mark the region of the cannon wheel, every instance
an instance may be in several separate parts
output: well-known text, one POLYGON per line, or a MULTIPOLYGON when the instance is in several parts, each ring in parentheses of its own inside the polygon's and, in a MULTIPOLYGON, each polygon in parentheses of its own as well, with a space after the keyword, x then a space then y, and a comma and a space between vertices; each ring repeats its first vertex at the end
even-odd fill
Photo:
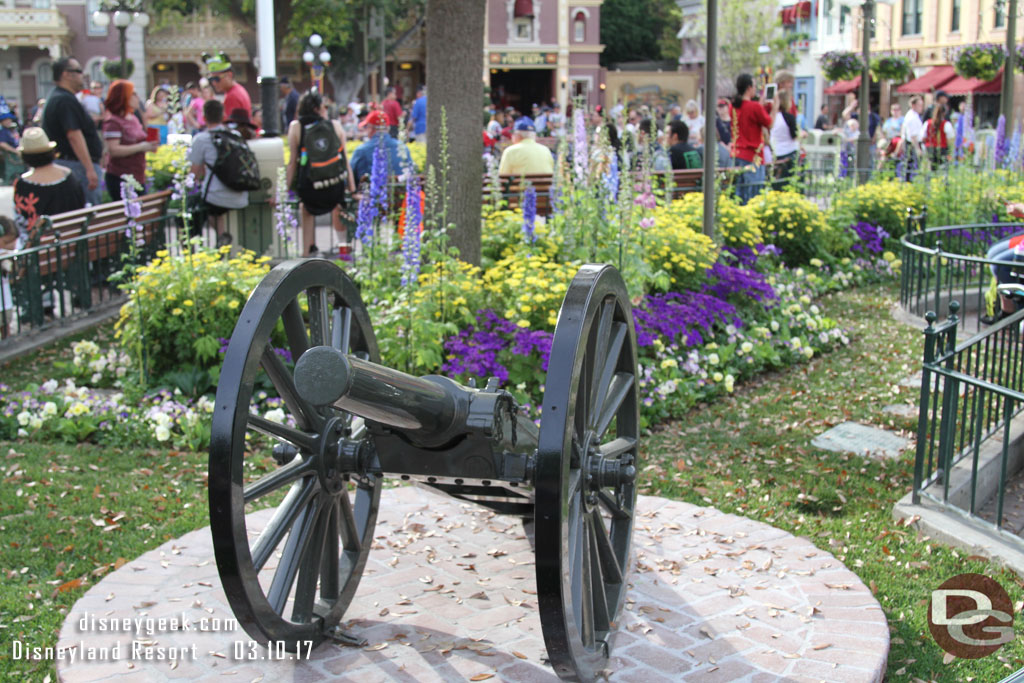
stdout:
POLYGON ((555 672, 563 679, 588 681, 598 678, 609 657, 608 639, 624 599, 636 497, 635 483, 639 426, 636 341, 628 295, 620 274, 609 266, 586 265, 578 272, 568 289, 560 311, 552 345, 544 395, 535 475, 536 565, 539 608, 546 649, 555 672))
POLYGON ((379 503, 381 480, 354 472, 338 472, 332 461, 340 435, 356 442, 366 434, 362 421, 331 407, 315 408, 298 396, 291 369, 274 346, 282 342, 294 361, 310 346, 329 344, 378 363, 379 355, 371 323, 355 284, 339 267, 325 260, 294 260, 280 264, 263 279, 244 306, 229 343, 219 381, 212 425, 209 470, 210 516, 215 555, 225 593, 239 623, 253 639, 264 644, 282 642, 291 652, 339 633, 336 629, 356 590, 371 546, 379 503), (251 412, 255 383, 268 377, 297 423, 293 428, 251 412), (259 477, 250 474, 254 456, 246 439, 255 432, 271 437, 278 467, 259 477), (246 513, 265 496, 288 491, 268 522, 250 530, 246 513), (303 293, 309 309, 304 313, 300 301, 303 293))

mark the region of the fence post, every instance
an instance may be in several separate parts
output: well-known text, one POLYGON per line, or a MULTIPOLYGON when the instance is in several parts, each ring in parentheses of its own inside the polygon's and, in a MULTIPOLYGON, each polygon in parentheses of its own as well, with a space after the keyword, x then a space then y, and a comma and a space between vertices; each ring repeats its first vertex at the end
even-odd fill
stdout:
POLYGON ((937 334, 934 325, 938 316, 934 311, 928 311, 925 315, 927 326, 923 331, 925 338, 920 399, 913 487, 912 492, 912 502, 916 505, 920 503, 920 497, 919 493, 923 479, 923 468, 927 449, 926 436, 928 425, 928 407, 930 400, 931 372, 929 365, 934 361, 937 334))
MULTIPOLYGON (((938 461, 944 488, 944 501, 948 496, 949 479, 948 474, 952 458, 955 430, 956 402, 958 397, 959 383, 955 378, 947 376, 941 388, 943 398, 940 419, 940 429, 938 461)), ((938 360, 944 360, 945 369, 950 371, 954 370, 954 353, 956 342, 956 331, 959 323, 958 314, 960 303, 952 300, 949 305, 949 314, 945 323, 941 326, 938 336, 940 344, 938 360)), ((936 390, 940 390, 937 382, 936 390)))

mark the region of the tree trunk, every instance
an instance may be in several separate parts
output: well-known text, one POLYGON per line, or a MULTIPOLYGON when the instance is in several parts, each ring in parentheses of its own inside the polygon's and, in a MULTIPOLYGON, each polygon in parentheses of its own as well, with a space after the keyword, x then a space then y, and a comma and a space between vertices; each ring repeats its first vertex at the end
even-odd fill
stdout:
POLYGON ((448 142, 447 194, 441 201, 447 201, 447 222, 456 226, 450 233, 452 244, 458 248, 463 261, 479 265, 481 254, 481 222, 483 162, 482 131, 483 84, 482 76, 485 12, 485 3, 460 0, 428 0, 426 17, 428 158, 427 164, 434 167, 438 181, 443 177, 439 156, 441 145, 441 112, 443 106, 445 112, 448 142))

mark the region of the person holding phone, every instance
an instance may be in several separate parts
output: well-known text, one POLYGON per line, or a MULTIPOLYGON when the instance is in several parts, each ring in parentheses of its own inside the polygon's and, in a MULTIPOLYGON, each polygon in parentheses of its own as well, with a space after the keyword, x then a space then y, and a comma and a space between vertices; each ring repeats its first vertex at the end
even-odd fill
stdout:
POLYGON ((110 159, 105 175, 106 185, 112 200, 118 201, 122 198, 121 191, 122 175, 131 175, 140 185, 145 186, 146 153, 157 149, 159 142, 149 136, 158 132, 155 128, 144 129, 134 113, 140 103, 132 81, 118 79, 111 84, 105 103, 109 115, 103 123, 103 136, 110 151, 110 159))

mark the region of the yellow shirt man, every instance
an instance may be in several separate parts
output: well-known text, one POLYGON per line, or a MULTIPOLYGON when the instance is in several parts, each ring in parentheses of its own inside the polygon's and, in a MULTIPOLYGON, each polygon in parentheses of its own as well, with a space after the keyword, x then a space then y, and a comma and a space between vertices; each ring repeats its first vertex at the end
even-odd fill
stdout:
POLYGON ((499 174, 515 176, 547 174, 552 174, 554 167, 552 154, 548 148, 536 142, 534 121, 525 115, 516 121, 513 132, 513 144, 503 151, 499 167, 499 174))

